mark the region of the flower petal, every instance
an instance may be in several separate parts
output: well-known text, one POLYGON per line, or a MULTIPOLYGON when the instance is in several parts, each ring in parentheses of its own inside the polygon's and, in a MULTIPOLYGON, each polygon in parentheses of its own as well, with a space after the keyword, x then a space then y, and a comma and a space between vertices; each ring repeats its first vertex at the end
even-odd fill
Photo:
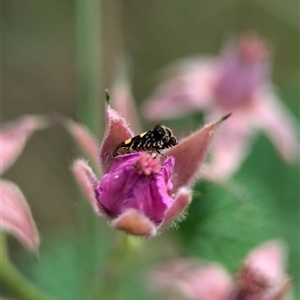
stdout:
POLYGON ((177 219, 185 210, 190 203, 192 199, 191 192, 190 190, 185 188, 181 188, 178 192, 173 204, 169 208, 166 212, 164 219, 160 226, 160 227, 165 225, 177 219))
POLYGON ((174 185, 173 190, 175 194, 180 187, 184 186, 188 187, 192 185, 196 178, 199 172, 200 167, 204 159, 211 141, 213 135, 219 124, 229 116, 229 115, 216 122, 208 124, 202 128, 186 138, 180 141, 178 145, 166 151, 166 155, 174 156, 176 161, 173 174, 171 179, 174 185))
POLYGON ((232 283, 229 275, 222 267, 216 264, 206 264, 193 259, 173 259, 175 260, 159 265, 159 268, 153 270, 150 278, 154 288, 167 292, 166 295, 173 295, 178 297, 178 292, 183 296, 189 299, 214 300, 222 300, 226 299, 232 287, 232 283))
POLYGON ((253 112, 253 116, 255 124, 263 130, 277 148, 282 157, 288 162, 293 163, 297 158, 298 152, 297 129, 299 126, 296 120, 293 116, 281 103, 274 92, 270 90, 266 90, 257 95, 258 96, 254 99, 252 108, 253 112))
POLYGON ((0 148, 1 166, 0 175, 13 164, 21 153, 28 139, 32 133, 36 130, 46 128, 50 123, 45 116, 31 115, 26 115, 4 125, 0 132, 1 147, 0 148))
POLYGON ((134 209, 145 215, 156 224, 160 224, 164 218, 165 212, 172 204, 174 200, 169 195, 167 191, 167 185, 174 166, 174 158, 168 157, 158 173, 149 174, 148 176, 140 173, 137 167, 141 157, 148 154, 142 152, 123 155, 116 158, 109 172, 105 174, 97 188, 97 197, 99 201, 107 210, 114 219, 119 216, 129 209, 134 209))
POLYGON ((121 117, 115 110, 111 109, 108 104, 106 111, 106 127, 103 141, 102 142, 100 150, 100 165, 104 174, 108 172, 114 160, 112 156, 113 151, 115 150, 118 145, 127 139, 132 137, 133 135, 132 131, 129 128, 124 118, 121 117))
POLYGON ((111 226, 115 228, 136 236, 154 236, 156 233, 156 227, 154 223, 143 214, 139 213, 137 210, 133 209, 127 209, 126 211, 113 221, 111 222, 111 226))
POLYGON ((222 48, 220 58, 218 64, 218 68, 216 84, 214 88, 215 96, 218 106, 223 107, 235 112, 237 108, 247 105, 251 101, 253 94, 267 81, 269 70, 269 55, 267 46, 264 40, 253 34, 247 34, 238 38, 232 37, 228 40, 222 48))
POLYGON ((229 293, 232 287, 231 279, 227 272, 220 266, 212 264, 208 264, 203 266, 197 270, 191 273, 193 274, 188 274, 186 279, 180 283, 182 289, 190 290, 191 294, 194 295, 195 299, 212 300, 221 300, 226 299, 226 297, 229 293))
POLYGON ((63 122, 64 126, 66 127, 69 132, 73 137, 78 146, 89 158, 95 162, 95 165, 98 165, 99 146, 99 142, 96 138, 84 124, 81 124, 77 123, 70 119, 64 117, 63 122))
POLYGON ((202 110, 211 106, 211 101, 213 97, 213 91, 212 86, 214 86, 216 61, 208 57, 201 58, 188 59, 175 63, 170 69, 177 74, 160 85, 149 99, 148 98, 142 107, 143 114, 147 119, 156 120, 168 119, 178 117, 196 110, 202 110))
POLYGON ((90 203, 95 212, 101 215, 108 217, 110 217, 110 215, 108 214, 106 209, 97 201, 95 193, 96 188, 99 182, 92 170, 87 163, 83 160, 77 159, 79 160, 74 161, 72 168, 74 175, 77 180, 90 203))
POLYGON ((1 180, 0 183, 1 198, 0 213, 0 219, 1 229, 9 232, 22 242, 25 246, 31 250, 37 249, 39 245, 39 237, 37 228, 32 216, 30 209, 22 193, 18 187, 14 183, 7 181, 1 180))

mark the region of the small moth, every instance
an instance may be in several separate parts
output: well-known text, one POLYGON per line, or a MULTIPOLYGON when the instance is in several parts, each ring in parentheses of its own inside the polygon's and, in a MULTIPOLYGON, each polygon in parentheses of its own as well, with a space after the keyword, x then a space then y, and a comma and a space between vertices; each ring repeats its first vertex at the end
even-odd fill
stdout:
POLYGON ((142 133, 132 138, 126 140, 118 145, 113 153, 113 157, 117 157, 118 155, 142 151, 155 151, 160 154, 159 150, 170 148, 178 144, 178 142, 171 129, 163 125, 157 124, 154 128, 148 131, 142 133))

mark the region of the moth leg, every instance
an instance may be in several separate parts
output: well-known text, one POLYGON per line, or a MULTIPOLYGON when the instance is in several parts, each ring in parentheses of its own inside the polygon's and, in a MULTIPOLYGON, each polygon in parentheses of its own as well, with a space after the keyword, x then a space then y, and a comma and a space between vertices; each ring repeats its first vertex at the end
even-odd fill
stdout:
POLYGON ((157 149, 154 150, 159 154, 163 156, 166 156, 162 153, 157 149))

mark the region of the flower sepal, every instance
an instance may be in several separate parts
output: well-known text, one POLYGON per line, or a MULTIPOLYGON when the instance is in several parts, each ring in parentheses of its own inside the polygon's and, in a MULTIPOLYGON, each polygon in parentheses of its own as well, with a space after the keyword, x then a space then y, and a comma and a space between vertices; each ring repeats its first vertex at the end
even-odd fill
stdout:
POLYGON ((156 225, 147 217, 146 216, 135 209, 128 209, 118 217, 111 222, 110 225, 114 228, 125 232, 131 235, 136 236, 141 236, 146 237, 151 236, 155 236, 157 232, 156 225))

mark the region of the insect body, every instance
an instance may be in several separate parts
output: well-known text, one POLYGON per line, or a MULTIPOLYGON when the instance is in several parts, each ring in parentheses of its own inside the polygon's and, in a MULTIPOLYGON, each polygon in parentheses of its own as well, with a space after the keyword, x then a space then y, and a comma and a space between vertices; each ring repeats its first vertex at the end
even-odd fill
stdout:
POLYGON ((113 153, 113 157, 123 154, 142 151, 155 151, 159 153, 159 150, 170 148, 178 144, 178 142, 171 129, 163 125, 157 124, 153 129, 140 134, 132 138, 126 140, 117 146, 117 147, 113 153))

